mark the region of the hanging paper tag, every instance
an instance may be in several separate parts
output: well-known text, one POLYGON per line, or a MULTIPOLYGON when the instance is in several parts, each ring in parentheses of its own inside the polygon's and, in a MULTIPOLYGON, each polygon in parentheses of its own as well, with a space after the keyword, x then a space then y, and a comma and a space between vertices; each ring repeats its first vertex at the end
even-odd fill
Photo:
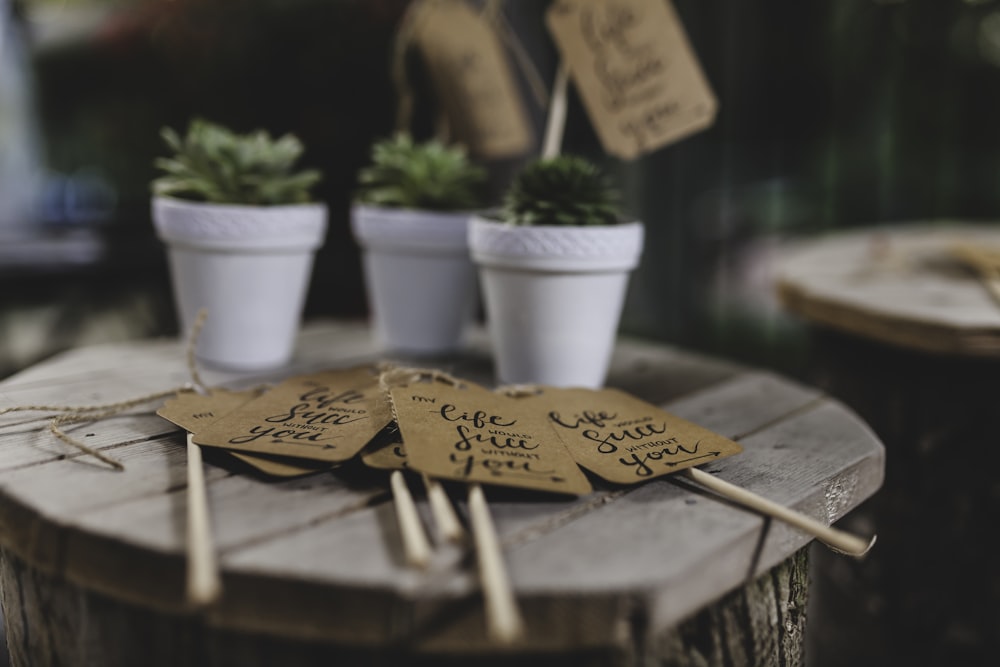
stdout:
MULTIPOLYGON (((172 399, 168 399, 157 412, 158 415, 194 434, 203 429, 220 418, 257 397, 261 393, 256 391, 243 391, 237 392, 221 389, 213 389, 207 396, 191 392, 180 394, 172 399)), ((280 477, 290 477, 308 474, 333 467, 328 463, 317 464, 306 460, 282 458, 274 458, 229 451, 229 454, 268 475, 280 477)))
POLYGON ((635 483, 697 465, 708 463, 741 452, 743 447, 733 441, 619 390, 562 389, 545 387, 540 395, 517 399, 523 406, 521 410, 544 414, 577 463, 603 478, 616 483, 635 483))
POLYGON ((391 394, 410 467, 432 477, 581 495, 591 491, 590 483, 542 418, 523 418, 515 401, 468 383, 457 386, 434 382, 392 387, 391 394))
POLYGON ((556 0, 547 13, 547 23, 605 151, 625 160, 651 152, 711 125, 717 109, 717 102, 702 71, 672 4, 667 0, 556 0))
POLYGON ((472 154, 486 158, 516 157, 527 153, 532 147, 534 139, 519 90, 510 70, 509 62, 496 33, 486 20, 460 0, 427 0, 416 8, 414 38, 427 64, 433 84, 448 117, 454 141, 466 145, 472 154))
POLYGON ((193 442, 206 446, 331 462, 338 462, 353 458, 392 418, 377 381, 377 377, 369 366, 330 371, 288 379, 258 398, 240 407, 194 435, 193 442))

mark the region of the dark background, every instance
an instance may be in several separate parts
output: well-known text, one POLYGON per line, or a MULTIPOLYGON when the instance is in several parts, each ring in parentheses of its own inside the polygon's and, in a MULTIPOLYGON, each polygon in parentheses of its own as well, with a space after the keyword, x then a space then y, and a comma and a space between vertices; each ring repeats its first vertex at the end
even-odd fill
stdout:
MULTIPOLYGON (((572 92, 563 151, 584 154, 601 163, 624 192, 629 209, 647 224, 643 262, 633 275, 621 330, 758 365, 811 383, 829 342, 780 310, 769 283, 769 260, 781 242, 849 228, 913 221, 995 223, 1000 213, 1000 4, 995 0, 674 0, 677 10, 721 106, 711 128, 627 164, 604 156, 576 96, 572 92)), ((92 341, 178 334, 163 249, 152 233, 148 194, 161 126, 183 127, 196 114, 243 131, 295 132, 308 147, 303 161, 326 175, 316 194, 330 206, 330 230, 315 265, 305 317, 366 317, 359 252, 349 233, 348 213, 357 171, 366 161, 371 140, 392 133, 397 102, 388 71, 393 38, 407 0, 0 0, 7 38, 0 65, 14 66, 10 54, 19 49, 27 110, 22 116, 0 113, 0 158, 12 155, 16 138, 35 137, 37 206, 13 219, 0 207, 0 372, 5 375, 67 347, 92 341)), ((899 620, 885 610, 906 605, 882 583, 894 564, 876 561, 866 569, 840 562, 830 577, 844 584, 843 610, 828 623, 854 624, 831 640, 814 664, 883 664, 894 655, 925 656, 930 664, 990 664, 1000 633, 994 594, 971 622, 945 629, 934 614, 899 620)), ((503 10, 545 81, 552 82, 556 54, 541 21, 547 1, 507 0, 503 10)), ((409 68, 419 94, 413 130, 419 136, 431 133, 435 101, 423 81, 418 59, 409 68)), ((494 191, 499 194, 521 159, 489 163, 494 191)), ((524 101, 540 137, 545 113, 526 91, 524 101)), ((883 385, 898 381, 919 358, 903 357, 883 385)), ((944 602, 926 596, 915 603, 930 608, 944 602)), ((854 358, 885 358, 878 347, 854 358)), ((957 609, 966 603, 959 594, 946 602, 957 609)))
MULTIPOLYGON (((625 331, 796 370, 797 327, 777 310, 765 283, 768 252, 782 238, 854 226, 952 218, 992 220, 1000 209, 1000 123, 1000 14, 996 2, 950 0, 795 2, 780 0, 679 0, 675 5, 721 106, 713 127, 628 164, 604 157, 574 93, 563 149, 598 159, 626 193, 628 208, 647 223, 647 253, 632 283, 623 323, 625 331)), ((96 309, 122 285, 141 287, 146 331, 174 329, 162 249, 151 232, 148 191, 153 159, 163 151, 157 130, 165 124, 180 128, 196 113, 245 132, 261 126, 275 133, 296 132, 308 146, 305 161, 326 174, 317 194, 330 205, 330 235, 319 256, 307 306, 307 316, 364 316, 358 249, 348 234, 348 210, 357 170, 367 159, 370 141, 393 131, 396 96, 388 74, 392 39, 406 0, 170 0, 12 1, 28 56, 34 123, 44 175, 42 206, 30 229, 54 236, 92 230, 106 249, 104 260, 66 277, 57 260, 44 265, 49 274, 20 279, 43 268, 16 262, 17 295, 29 303, 75 294, 65 302, 96 309)), ((508 0, 504 10, 546 82, 553 80, 554 48, 541 22, 546 1, 508 0)), ((418 97, 414 132, 429 133, 435 100, 425 89, 418 97)), ((498 193, 517 162, 490 165, 498 193)), ((540 135, 545 113, 527 92, 524 100, 540 135)))

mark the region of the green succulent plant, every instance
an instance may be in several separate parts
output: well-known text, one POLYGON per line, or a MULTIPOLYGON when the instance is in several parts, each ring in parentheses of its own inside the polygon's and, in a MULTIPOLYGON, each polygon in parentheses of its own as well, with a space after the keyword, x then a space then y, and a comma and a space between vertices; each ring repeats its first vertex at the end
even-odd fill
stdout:
POLYGON ((402 133, 391 138, 378 140, 372 144, 371 164, 359 170, 357 200, 363 203, 379 206, 437 211, 466 211, 480 208, 483 203, 483 190, 486 180, 486 171, 470 161, 464 149, 459 146, 448 146, 437 140, 415 142, 408 134, 402 133))
POLYGON ((321 172, 312 169, 296 170, 296 164, 304 149, 298 138, 290 133, 274 140, 265 130, 257 130, 244 135, 237 134, 225 127, 200 119, 192 119, 184 137, 168 126, 161 130, 161 136, 173 153, 171 157, 156 158, 154 165, 165 173, 152 181, 153 194, 190 200, 225 204, 276 205, 307 203, 311 201, 310 188, 320 180, 321 172))
POLYGON ((585 158, 571 155, 561 155, 553 158, 538 159, 526 166, 516 175, 506 193, 502 213, 503 220, 516 225, 553 225, 568 226, 612 225, 620 222, 618 195, 608 184, 599 168, 585 158))

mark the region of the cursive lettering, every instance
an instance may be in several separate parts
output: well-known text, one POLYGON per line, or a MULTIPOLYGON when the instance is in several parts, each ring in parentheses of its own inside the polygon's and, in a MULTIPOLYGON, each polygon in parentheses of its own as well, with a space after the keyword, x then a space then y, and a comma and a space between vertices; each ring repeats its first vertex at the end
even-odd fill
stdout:
POLYGON ((478 433, 472 433, 471 428, 463 424, 457 424, 456 429, 460 439, 454 445, 455 450, 466 451, 470 449, 474 443, 489 443, 494 447, 500 449, 515 448, 529 450, 536 449, 539 445, 532 445, 523 439, 516 439, 512 437, 507 437, 501 440, 495 435, 485 435, 478 433))
POLYGON ((470 416, 467 412, 463 412, 459 415, 451 416, 458 408, 452 404, 444 404, 440 410, 440 415, 445 419, 452 422, 460 421, 469 422, 477 428, 482 428, 488 425, 505 427, 506 426, 511 426, 517 423, 516 419, 509 421, 502 421, 502 417, 497 415, 490 415, 486 412, 482 410, 477 410, 470 416))
POLYGON ((561 478, 552 477, 555 470, 538 470, 532 467, 532 461, 508 460, 501 460, 493 458, 478 458, 474 454, 460 455, 453 452, 450 455, 450 462, 458 465, 456 471, 459 476, 466 478, 472 475, 475 469, 480 468, 484 470, 494 477, 522 477, 537 478, 543 476, 549 476, 554 481, 565 481, 561 478))
POLYGON ((688 454, 694 454, 698 452, 700 441, 690 449, 680 445, 673 447, 665 447, 658 451, 647 452, 641 457, 635 453, 631 453, 628 458, 620 458, 619 460, 624 466, 636 466, 636 475, 642 477, 646 477, 652 474, 652 469, 647 463, 647 461, 658 461, 662 459, 666 456, 675 456, 681 452, 688 454))
POLYGON ((601 411, 597 412, 585 411, 568 420, 564 420, 558 412, 553 411, 548 414, 549 420, 559 426, 569 429, 576 429, 585 424, 595 426, 599 428, 604 428, 607 422, 616 418, 618 413, 611 414, 601 411))
POLYGON ((647 437, 664 433, 667 425, 664 423, 658 426, 653 424, 640 425, 633 428, 615 431, 605 434, 597 430, 589 429, 582 432, 583 437, 594 442, 598 443, 597 451, 605 454, 614 453, 618 448, 616 444, 627 440, 640 440, 647 437))

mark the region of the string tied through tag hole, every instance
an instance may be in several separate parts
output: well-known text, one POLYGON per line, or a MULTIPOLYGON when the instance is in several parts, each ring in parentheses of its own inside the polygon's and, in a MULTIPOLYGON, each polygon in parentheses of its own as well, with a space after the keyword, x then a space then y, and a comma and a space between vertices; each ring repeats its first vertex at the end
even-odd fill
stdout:
POLYGON ((511 398, 525 398, 540 395, 544 393, 544 386, 535 384, 513 384, 509 385, 503 385, 496 388, 493 392, 511 398))
POLYGON ((202 381, 197 368, 195 351, 198 339, 207 317, 207 310, 202 308, 195 318, 187 341, 186 358, 190 381, 180 386, 114 402, 88 405, 64 405, 32 404, 12 406, 0 409, 0 415, 18 412, 36 412, 59 413, 30 419, 20 422, 8 423, 3 426, 12 426, 47 419, 49 432, 59 440, 100 461, 117 471, 124 471, 125 467, 122 462, 84 443, 68 434, 62 427, 71 425, 92 423, 118 415, 132 408, 188 392, 208 393, 208 388, 202 381))
POLYGON ((396 366, 388 363, 378 365, 381 370, 379 377, 379 388, 390 409, 393 421, 398 422, 398 413, 391 394, 393 388, 409 386, 413 384, 439 382, 459 388, 465 386, 464 382, 445 372, 435 369, 396 366))

